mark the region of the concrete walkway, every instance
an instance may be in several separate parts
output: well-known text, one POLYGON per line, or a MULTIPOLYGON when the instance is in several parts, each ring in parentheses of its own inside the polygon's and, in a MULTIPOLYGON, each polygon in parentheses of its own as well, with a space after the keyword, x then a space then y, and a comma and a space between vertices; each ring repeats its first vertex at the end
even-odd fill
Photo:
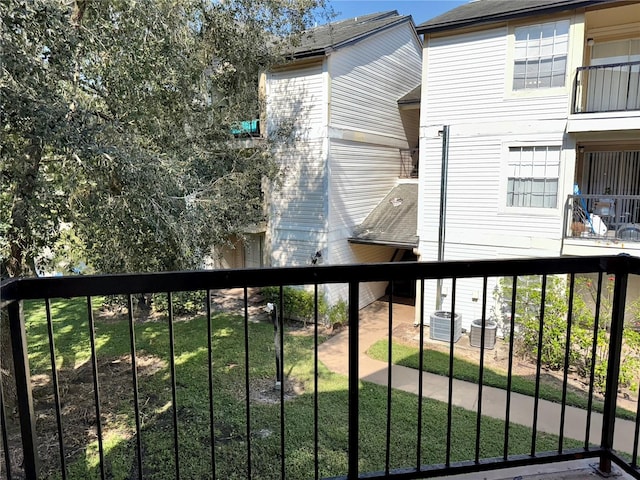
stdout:
MULTIPOLYGON (((359 370, 361 380, 386 386, 388 381, 387 363, 370 358, 366 352, 374 343, 388 337, 388 312, 387 303, 376 302, 361 312, 359 344, 360 354, 359 370)), ((345 329, 319 346, 319 358, 331 371, 348 376, 348 331, 345 329)), ((504 420, 506 408, 506 390, 484 386, 482 396, 482 414, 494 418, 504 420)), ((559 435, 561 408, 559 404, 539 399, 538 412, 538 431, 559 435)), ((511 393, 510 422, 530 427, 533 423, 534 398, 516 393, 511 393)), ((564 437, 584 441, 585 437, 587 416, 586 411, 578 408, 567 406, 565 414, 564 437)), ((468 410, 477 411, 478 395, 478 384, 457 380, 453 381, 453 404, 468 410)), ((423 396, 448 403, 448 377, 423 372, 423 396)), ((392 369, 392 387, 411 393, 418 394, 418 370, 393 364, 392 369)), ((631 452, 634 444, 634 425, 632 421, 617 419, 614 442, 614 448, 618 451, 631 452)), ((414 307, 394 303, 393 310, 394 325, 401 323, 413 323, 414 307)), ((599 444, 602 430, 602 415, 594 412, 591 416, 590 442, 599 444)), ((428 328, 424 336, 428 336, 428 328)))

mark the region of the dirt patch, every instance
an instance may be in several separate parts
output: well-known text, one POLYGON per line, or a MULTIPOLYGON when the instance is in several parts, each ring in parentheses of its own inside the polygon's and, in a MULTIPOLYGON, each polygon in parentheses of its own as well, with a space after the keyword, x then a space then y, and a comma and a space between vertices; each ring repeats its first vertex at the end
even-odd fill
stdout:
MULTIPOLYGON (((233 289, 225 289, 215 290, 211 292, 211 302, 213 310, 226 313, 244 316, 245 312, 244 288, 235 288, 233 289)), ((265 310, 266 302, 257 288, 247 288, 247 299, 246 303, 249 320, 257 322, 262 321, 269 321, 269 316, 265 310)))
MULTIPOLYGON (((93 378, 93 367, 91 362, 86 362, 76 368, 61 368, 58 372, 58 377, 65 458, 68 465, 83 455, 89 443, 97 440, 97 426, 93 378)), ((117 434, 125 439, 133 437, 134 432, 126 423, 119 413, 125 405, 131 409, 133 403, 131 358, 129 354, 114 358, 103 358, 98 360, 98 370, 101 416, 101 423, 103 438, 111 434, 117 434)), ((36 417, 36 431, 38 454, 41 461, 41 472, 60 471, 60 446, 57 428, 54 391, 51 374, 40 374, 32 376, 32 387, 34 410, 36 417)), ((20 466, 22 462, 21 437, 17 410, 7 414, 7 425, 9 436, 9 451, 14 477, 21 478, 20 466)), ((136 359, 138 379, 150 376, 167 367, 166 361, 150 355, 138 355, 136 359)), ((141 403, 150 399, 140 399, 141 403)))
MULTIPOLYGON (((60 398, 65 460, 68 466, 82 458, 89 444, 98 438, 93 378, 93 365, 88 361, 74 368, 59 368, 57 372, 60 398)), ((102 437, 116 435, 120 438, 131 439, 135 434, 135 426, 131 425, 131 413, 133 409, 132 367, 130 354, 117 357, 99 358, 97 367, 99 383, 102 437)), ((38 453, 41 472, 60 471, 60 441, 58 435, 55 400, 52 376, 48 374, 32 375, 32 388, 38 453)), ((263 404, 278 404, 283 397, 286 402, 304 393, 304 384, 291 376, 284 383, 284 391, 275 388, 275 379, 258 379, 251 382, 251 402, 263 404)), ((25 478, 22 469, 22 449, 18 410, 6 411, 10 461, 13 477, 19 479, 25 478)), ((244 316, 245 312, 244 289, 227 289, 211 291, 212 312, 244 316)), ((141 384, 148 377, 168 368, 167 361, 154 356, 138 354, 136 358, 138 379, 141 384)), ((264 311, 265 302, 258 289, 248 289, 246 306, 250 322, 270 322, 270 316, 264 311)), ((141 420, 143 424, 150 421, 149 413, 161 409, 164 403, 160 396, 150 392, 139 398, 141 420)), ((96 310, 95 315, 102 322, 114 322, 127 321, 128 311, 114 307, 103 309, 96 310)), ((168 321, 166 314, 141 309, 134 305, 134 318, 136 322, 168 321)), ((314 325, 295 322, 286 326, 287 335, 314 335, 314 325)), ((176 316, 175 321, 187 321, 194 316, 176 316)), ((328 330, 321 326, 318 332, 322 335, 328 335, 328 330)), ((237 393, 244 401, 244 390, 237 393)), ((270 434, 267 432, 257 432, 257 436, 270 434)), ((4 464, 0 470, 4 472, 4 464)))
POLYGON ((284 388, 282 391, 281 387, 276 387, 274 379, 261 379, 251 382, 250 393, 250 399, 254 402, 264 404, 275 404, 280 403, 282 397, 286 401, 294 399, 304 393, 304 384, 300 381, 293 377, 287 377, 284 382, 284 388))

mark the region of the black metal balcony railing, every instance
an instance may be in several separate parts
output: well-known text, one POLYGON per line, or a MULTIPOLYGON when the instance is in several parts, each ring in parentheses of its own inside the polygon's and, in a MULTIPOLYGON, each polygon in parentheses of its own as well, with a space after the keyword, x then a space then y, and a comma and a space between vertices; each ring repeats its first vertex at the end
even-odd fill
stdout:
MULTIPOLYGON (((366 473, 368 478, 421 478, 583 458, 599 458, 602 471, 609 471, 612 462, 635 478, 640 478, 638 458, 640 406, 625 444, 633 448, 628 455, 614 451, 618 381, 622 356, 627 286, 631 276, 640 275, 640 258, 622 256, 495 261, 379 264, 185 272, 132 275, 86 276, 9 280, 1 285, 1 299, 9 319, 15 385, 0 384, 0 394, 12 385, 16 388, 20 432, 16 447, 4 396, 0 395, 4 478, 37 478, 41 452, 60 451, 56 471, 43 474, 71 478, 74 457, 66 450, 68 419, 63 413, 73 398, 61 399, 54 330, 57 309, 52 308, 52 299, 86 299, 77 314, 87 316, 86 331, 91 352, 86 381, 92 385, 91 408, 79 417, 94 417, 98 456, 96 477, 111 478, 117 463, 109 461, 103 426, 106 417, 125 414, 122 410, 108 412, 109 405, 102 391, 106 366, 100 362, 103 336, 96 336, 97 329, 107 328, 93 315, 92 300, 105 295, 125 295, 127 299, 128 337, 113 340, 130 355, 130 385, 120 387, 130 392, 128 449, 131 465, 125 468, 125 478, 143 478, 149 449, 144 442, 154 441, 173 446, 172 451, 162 451, 162 466, 167 478, 180 478, 185 456, 191 454, 180 445, 187 440, 178 434, 184 424, 200 426, 196 444, 210 449, 210 458, 189 460, 209 464, 213 478, 317 478, 325 471, 338 478, 355 479, 366 473), (595 355, 600 318, 599 299, 593 316, 592 367, 584 380, 589 389, 584 442, 577 449, 565 436, 571 328, 573 320, 569 305, 566 339, 562 341, 565 361, 557 441, 551 452, 542 450, 537 425, 542 362, 538 353, 530 450, 515 455, 510 448, 512 425, 510 414, 516 309, 515 301, 511 303, 508 330, 509 363, 505 417, 501 438, 487 438, 483 423, 482 384, 485 334, 481 338, 477 413, 452 427, 453 375, 448 377, 448 401, 441 411, 442 433, 423 427, 423 421, 436 420, 421 397, 428 387, 421 375, 417 377, 415 424, 394 426, 402 398, 392 395, 392 369, 388 368, 388 385, 379 400, 381 417, 373 419, 377 434, 364 433, 363 419, 374 414, 374 405, 362 403, 369 388, 362 385, 359 371, 360 285, 366 282, 392 282, 415 280, 424 299, 426 283, 448 278, 451 283, 451 319, 455 318, 457 283, 474 278, 480 282, 483 326, 490 312, 488 279, 507 278, 515 300, 520 276, 537 275, 542 281, 538 331, 547 318, 544 308, 547 276, 566 275, 569 299, 576 293, 575 277, 590 273, 597 283, 597 299, 604 297, 603 277, 612 284, 610 320, 606 346, 597 345, 608 350, 601 432, 591 437, 595 355), (318 320, 318 286, 341 283, 348 285, 348 376, 343 393, 322 423, 317 412, 328 400, 318 382, 326 380, 326 370, 321 370, 318 361, 318 328, 314 328, 310 397, 285 403, 284 389, 279 390, 279 412, 268 418, 275 439, 267 458, 257 450, 272 433, 255 432, 257 419, 264 417, 264 406, 254 405, 254 375, 266 366, 251 363, 256 347, 247 308, 248 287, 280 286, 280 308, 283 302, 282 285, 309 285, 315 292, 315 319, 318 320), (132 294, 174 291, 206 291, 207 313, 202 321, 186 325, 173 315, 172 293, 168 293, 168 321, 153 325, 134 321, 132 294), (142 414, 143 402, 139 394, 142 350, 138 343, 147 329, 150 349, 162 343, 166 357, 162 389, 154 391, 150 396, 165 395, 161 427, 151 435, 148 430, 152 418, 142 414), (47 408, 55 413, 57 432, 44 447, 36 431, 41 406, 34 401, 29 354, 40 347, 39 365, 49 364, 52 394, 46 398, 47 408), (244 288, 244 316, 235 332, 226 326, 214 342, 211 290, 234 287, 244 288), (218 401, 225 389, 232 388, 226 378, 236 372, 242 386, 229 394, 239 411, 228 415, 245 422, 236 435, 242 438, 226 457, 220 450, 232 435, 219 432, 219 411, 231 407, 218 401), (179 392, 196 379, 180 377, 182 363, 194 358, 204 368, 199 398, 179 396, 179 392), (24 312, 36 302, 44 305, 47 328, 37 335, 24 312), (388 451, 410 427, 412 441, 404 460, 393 462, 388 451), (203 338, 199 352, 179 352, 177 329, 203 338), (244 350, 238 359, 223 360, 226 351, 215 341, 235 337, 244 350), (290 413, 296 401, 314 406, 309 420, 296 418, 290 413), (423 454, 426 443, 442 445, 442 459, 427 459, 423 454), (365 452, 377 459, 378 472, 362 472, 365 452), (196 401, 206 402, 209 418, 193 417, 192 405, 196 401), (293 429, 303 430, 309 438, 307 445, 290 444, 293 429), (456 452, 463 437, 471 440, 469 452, 456 452), (490 443, 503 453, 486 458, 485 451, 490 443), (319 456, 319 445, 329 446, 328 455, 319 456), (326 466, 344 455, 346 459, 336 467, 326 466), (261 470, 270 458, 270 476, 261 470), (300 471, 303 458, 310 464, 308 470, 300 471), (222 377, 213 375, 213 368, 225 370, 222 377), (10 452, 21 450, 19 464, 10 452), (461 456, 468 461, 453 461, 461 456)), ((294 339, 285 335, 279 318, 279 364, 285 381, 293 366, 285 355, 285 344, 294 339)), ((454 328, 450 328, 449 373, 454 367, 454 328)), ((55 328, 77 336, 71 325, 55 324, 55 328)), ((420 326, 420 364, 422 366, 424 327, 420 326)), ((393 309, 389 309, 389 336, 393 329, 393 309)), ((540 333, 537 342, 540 350, 544 339, 540 333)), ((425 318, 424 308, 418 307, 421 320, 425 318)))
POLYGON ((254 120, 250 120, 238 122, 232 125, 231 132, 234 136, 239 137, 260 137, 260 122, 259 118, 254 120))
POLYGON ((577 237, 591 239, 600 239, 618 242, 640 242, 640 195, 583 195, 569 195, 567 201, 568 222, 565 237, 577 237))
POLYGON ((583 67, 578 68, 574 88, 574 100, 573 113, 589 113, 623 111, 640 110, 640 61, 583 67))

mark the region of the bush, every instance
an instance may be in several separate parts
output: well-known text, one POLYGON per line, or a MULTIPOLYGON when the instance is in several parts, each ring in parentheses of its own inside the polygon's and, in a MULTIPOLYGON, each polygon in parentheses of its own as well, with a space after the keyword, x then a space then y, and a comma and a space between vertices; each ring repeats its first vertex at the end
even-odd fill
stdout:
MULTIPOLYGON (((179 315, 194 315, 203 311, 206 307, 206 291, 196 291, 174 292, 172 295, 173 313, 179 315)), ((168 296, 164 293, 155 293, 152 299, 152 306, 155 311, 160 313, 164 313, 168 312, 168 296)))
MULTIPOLYGON (((598 287, 588 278, 576 277, 572 310, 568 365, 583 377, 588 377, 592 368, 595 307, 598 287)), ((569 302, 569 285, 565 278, 557 276, 548 276, 546 290, 542 348, 540 354, 541 364, 550 369, 559 370, 564 368, 567 342, 567 321, 569 302)), ((516 294, 514 348, 517 353, 533 361, 537 360, 540 323, 540 308, 542 296, 541 276, 518 277, 516 294)), ((607 277, 602 290, 596 350, 595 354, 594 381, 597 390, 605 392, 609 350, 609 334, 612 308, 614 277, 607 277)), ((619 386, 636 390, 640 369, 640 333, 631 329, 631 323, 623 330, 623 359, 620 366, 619 386)), ((511 277, 500 280, 495 292, 498 305, 498 319, 505 327, 510 325, 512 290, 511 277)))
MULTIPOLYGON (((283 318, 308 322, 313 322, 315 319, 315 304, 314 293, 297 287, 285 286, 283 289, 283 318)), ((334 306, 329 306, 323 295, 319 295, 318 302, 318 317, 319 321, 328 325, 341 324, 346 324, 348 320, 347 304, 344 300, 340 300, 334 306)), ((266 287, 261 291, 266 301, 279 305, 280 301, 280 287, 266 287)))
MULTIPOLYGON (((127 312, 129 303, 128 300, 128 295, 109 295, 104 297, 102 303, 101 310, 118 314, 122 314, 127 312)), ((132 294, 132 305, 134 309, 134 312, 146 311, 147 312, 151 310, 152 294, 132 294)))
POLYGON ((344 300, 340 299, 337 303, 330 307, 328 313, 328 322, 330 326, 339 325, 344 325, 348 324, 348 311, 347 304, 344 300))
POLYGON ((125 312, 128 307, 128 297, 125 295, 109 295, 104 297, 101 309, 104 311, 116 313, 121 313, 125 312))
MULTIPOLYGON (((547 279, 545 302, 545 309, 541 363, 548 368, 557 370, 563 367, 564 363, 567 327, 567 307, 564 292, 564 284, 563 279, 550 275, 547 279)), ((537 358, 538 350, 539 315, 542 296, 541 277, 537 276, 518 277, 516 291, 515 322, 514 347, 516 352, 524 357, 537 358)), ((511 278, 502 278, 499 283, 497 293, 502 318, 498 320, 503 326, 503 330, 507 331, 510 324, 512 293, 512 283, 511 278)))

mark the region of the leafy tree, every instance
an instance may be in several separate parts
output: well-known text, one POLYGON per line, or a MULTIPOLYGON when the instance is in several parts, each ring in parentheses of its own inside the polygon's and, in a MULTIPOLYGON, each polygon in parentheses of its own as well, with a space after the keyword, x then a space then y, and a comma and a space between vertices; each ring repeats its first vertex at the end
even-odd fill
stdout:
POLYGON ((261 179, 272 172, 271 142, 254 142, 251 148, 243 148, 230 132, 234 122, 259 117, 258 71, 284 59, 284 55, 322 6, 323 0, 235 0, 222 2, 201 0, 133 2, 129 1, 2 0, 2 78, 0 82, 2 179, 0 227, 3 274, 13 276, 35 273, 44 248, 54 246, 62 231, 70 230, 94 268, 103 272, 149 271, 196 267, 212 245, 221 245, 233 234, 241 234, 242 227, 261 218, 261 179))
MULTIPOLYGON (((245 145, 230 133, 234 122, 257 118, 260 112, 259 71, 286 60, 284 56, 323 7, 324 0, 158 0, 139 2, 127 0, 0 0, 0 163, 0 276, 29 276, 64 257, 67 270, 85 261, 97 272, 124 272, 187 269, 199 266, 212 246, 224 244, 231 235, 241 236, 243 227, 262 218, 261 180, 273 172, 271 153, 277 138, 245 145)), ((3 367, 10 365, 6 314, 1 317, 3 367)))

